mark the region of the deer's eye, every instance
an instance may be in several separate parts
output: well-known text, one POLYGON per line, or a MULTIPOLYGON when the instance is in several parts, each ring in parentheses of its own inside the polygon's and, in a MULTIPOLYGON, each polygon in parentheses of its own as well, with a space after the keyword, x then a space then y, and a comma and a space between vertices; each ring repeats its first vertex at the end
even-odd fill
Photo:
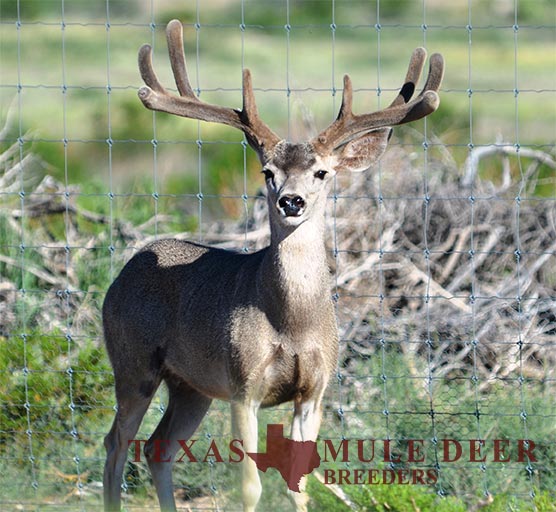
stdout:
POLYGON ((328 172, 324 170, 320 170, 316 172, 315 171, 314 177, 320 179, 320 180, 324 180, 325 177, 327 173, 328 172))
POLYGON ((264 175, 265 176, 265 180, 272 180, 274 177, 274 173, 270 170, 265 168, 261 171, 264 175))

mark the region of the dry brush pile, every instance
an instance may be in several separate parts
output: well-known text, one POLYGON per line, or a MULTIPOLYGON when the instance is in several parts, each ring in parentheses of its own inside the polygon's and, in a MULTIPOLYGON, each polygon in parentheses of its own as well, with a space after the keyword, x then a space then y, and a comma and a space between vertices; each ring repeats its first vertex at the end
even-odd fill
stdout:
MULTIPOLYGON (((425 173, 421 154, 413 161, 401 150, 391 151, 383 166, 382 178, 370 180, 358 176, 341 194, 347 198, 336 207, 337 247, 347 249, 340 257, 336 278, 339 294, 347 299, 340 302, 340 321, 351 352, 374 353, 383 340, 397 345, 405 355, 411 372, 423 376, 430 372, 437 378, 477 375, 482 389, 487 390, 494 380, 533 378, 540 381, 554 377, 556 334, 556 203, 553 199, 541 199, 520 188, 525 181, 506 180, 499 186, 476 179, 466 187, 460 183, 458 170, 445 159, 429 160, 425 173)), ((528 173, 539 167, 534 157, 528 173)))

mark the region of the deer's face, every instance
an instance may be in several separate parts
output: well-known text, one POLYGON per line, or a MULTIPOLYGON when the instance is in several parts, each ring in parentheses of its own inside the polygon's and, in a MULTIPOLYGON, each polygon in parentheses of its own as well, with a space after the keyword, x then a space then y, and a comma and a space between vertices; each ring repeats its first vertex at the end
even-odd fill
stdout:
POLYGON ((282 140, 275 147, 270 158, 264 165, 262 171, 265 177, 270 214, 278 219, 280 223, 286 226, 296 226, 316 215, 322 215, 328 191, 335 172, 331 165, 330 160, 322 157, 315 152, 313 146, 309 143, 294 144, 282 140))

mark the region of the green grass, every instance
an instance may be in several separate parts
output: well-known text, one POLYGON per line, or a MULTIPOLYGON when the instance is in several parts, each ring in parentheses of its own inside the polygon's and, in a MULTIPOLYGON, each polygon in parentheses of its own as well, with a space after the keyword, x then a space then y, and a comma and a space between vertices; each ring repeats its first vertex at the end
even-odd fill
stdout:
MULTIPOLYGON (((346 487, 342 489, 354 508, 338 497, 314 478, 309 479, 309 489, 312 499, 312 506, 317 510, 340 512, 347 512, 354 509, 359 511, 372 512, 403 512, 417 510, 423 512, 465 512, 470 510, 470 505, 462 500, 454 497, 441 497, 428 489, 410 485, 389 485, 363 486, 356 488, 346 487)), ((555 502, 556 496, 553 492, 544 491, 536 494, 533 499, 520 499, 510 495, 502 495, 486 497, 476 499, 475 506, 486 512, 504 512, 509 511, 530 512, 553 512, 556 508, 555 502)))

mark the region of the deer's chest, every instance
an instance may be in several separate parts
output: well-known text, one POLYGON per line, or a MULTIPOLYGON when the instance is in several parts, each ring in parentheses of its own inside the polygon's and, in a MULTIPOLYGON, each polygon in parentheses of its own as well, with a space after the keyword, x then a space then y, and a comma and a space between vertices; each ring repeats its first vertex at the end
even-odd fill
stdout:
POLYGON ((322 356, 316 347, 310 347, 295 351, 286 345, 276 344, 275 349, 264 367, 258 384, 260 393, 261 405, 265 407, 277 405, 288 401, 300 399, 312 395, 327 384, 327 373, 322 356))
POLYGON ((287 328, 277 330, 276 325, 284 326, 281 318, 274 318, 262 308, 243 309, 232 324, 229 332, 231 336, 230 373, 236 394, 249 397, 266 407, 314 395, 324 389, 335 366, 337 357, 337 331, 331 303, 325 300, 321 306, 317 322, 314 317, 310 322, 307 315, 301 322, 298 315, 288 319, 287 328))

